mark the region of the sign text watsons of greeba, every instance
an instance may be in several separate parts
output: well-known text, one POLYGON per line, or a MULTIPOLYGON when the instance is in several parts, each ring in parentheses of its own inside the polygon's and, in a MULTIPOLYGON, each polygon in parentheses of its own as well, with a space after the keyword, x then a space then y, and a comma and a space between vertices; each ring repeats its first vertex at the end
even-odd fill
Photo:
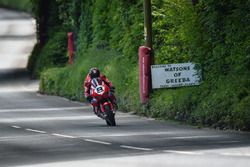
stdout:
POLYGON ((191 63, 181 63, 179 64, 175 64, 157 65, 153 65, 151 66, 152 84, 153 89, 162 88, 180 87, 185 86, 190 86, 199 85, 201 81, 201 70, 199 70, 195 64, 191 63))

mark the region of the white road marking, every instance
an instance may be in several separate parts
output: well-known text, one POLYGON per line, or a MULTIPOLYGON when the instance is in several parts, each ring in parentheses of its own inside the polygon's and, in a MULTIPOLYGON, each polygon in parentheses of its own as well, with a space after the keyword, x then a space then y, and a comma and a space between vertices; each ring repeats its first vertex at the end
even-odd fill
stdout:
POLYGON ((12 125, 11 127, 13 128, 20 129, 22 128, 20 126, 12 125))
POLYGON ((73 139, 78 138, 73 136, 60 134, 55 133, 51 134, 54 136, 66 138, 70 138, 73 139))
POLYGON ((165 150, 162 152, 169 153, 181 154, 190 155, 203 155, 204 153, 199 152, 185 151, 170 150, 165 150))
POLYGON ((100 141, 96 140, 88 139, 84 139, 84 141, 95 143, 107 145, 111 145, 111 143, 107 142, 100 141))
POLYGON ((154 149, 147 148, 137 147, 124 145, 120 145, 121 148, 131 149, 138 150, 147 151, 151 151, 154 149))
POLYGON ((90 106, 82 106, 78 107, 65 107, 49 108, 33 108, 19 109, 21 108, 15 109, 0 109, 0 113, 5 112, 27 112, 42 111, 60 111, 71 110, 75 110, 88 109, 92 107, 90 106))
POLYGON ((37 132, 35 133, 47 134, 45 133, 47 132, 38 130, 32 129, 25 129, 26 131, 37 132))

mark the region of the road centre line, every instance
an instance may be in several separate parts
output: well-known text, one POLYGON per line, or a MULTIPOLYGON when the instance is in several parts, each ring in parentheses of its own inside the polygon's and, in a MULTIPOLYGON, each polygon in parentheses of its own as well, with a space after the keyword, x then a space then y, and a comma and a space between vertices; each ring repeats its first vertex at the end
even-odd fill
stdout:
POLYGON ((65 107, 49 108, 35 108, 19 109, 0 109, 0 113, 5 112, 28 112, 32 111, 30 112, 39 111, 60 111, 64 110, 62 111, 67 110, 75 110, 88 109, 92 107, 90 106, 82 106, 78 107, 65 107))
POLYGON ((59 137, 67 138, 76 139, 74 138, 78 138, 73 136, 60 134, 54 133, 52 134, 51 135, 59 137))
POLYGON ((84 141, 89 142, 101 144, 107 145, 111 145, 111 143, 107 142, 100 141, 96 140, 88 139, 84 139, 84 141))
POLYGON ((44 131, 43 131, 32 129, 30 129, 28 128, 24 130, 34 132, 38 133, 45 134, 47 133, 44 131))
MULTIPOLYGON (((84 141, 89 142, 101 144, 106 145, 111 145, 111 143, 101 141, 89 139, 83 139, 84 141)), ((78 137, 66 135, 54 133, 52 135, 54 136, 66 138, 76 139, 80 139, 78 137)))
POLYGON ((151 151, 154 149, 147 148, 137 147, 124 145, 120 145, 121 148, 131 149, 145 151, 151 151))

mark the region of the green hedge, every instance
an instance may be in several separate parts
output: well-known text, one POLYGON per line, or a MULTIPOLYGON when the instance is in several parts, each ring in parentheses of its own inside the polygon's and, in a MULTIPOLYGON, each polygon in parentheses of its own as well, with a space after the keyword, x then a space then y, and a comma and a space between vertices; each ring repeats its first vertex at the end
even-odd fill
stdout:
MULTIPOLYGON (((42 73, 40 91, 65 96, 77 100, 83 100, 82 89, 82 83, 90 67, 96 66, 107 75, 117 88, 117 93, 120 108, 125 111, 134 111, 140 114, 163 119, 175 120, 201 126, 208 126, 223 129, 237 129, 250 130, 249 120, 250 114, 249 102, 250 84, 249 74, 250 60, 250 22, 250 2, 243 0, 201 0, 195 6, 192 1, 168 0, 153 0, 153 25, 155 62, 159 64, 172 63, 193 62, 201 64, 203 72, 203 82, 200 86, 169 89, 154 90, 151 95, 148 110, 144 110, 139 102, 138 65, 138 47, 144 43, 143 28, 143 6, 142 1, 131 0, 127 1, 99 0, 63 1, 57 0, 52 2, 58 14, 52 16, 59 19, 56 24, 48 25, 48 28, 52 27, 52 32, 49 36, 47 44, 60 43, 65 40, 53 37, 58 33, 52 33, 58 31, 58 23, 65 30, 73 31, 76 35, 76 56, 75 65, 46 70, 42 73)), ((49 53, 44 46, 38 56, 43 56, 49 53)), ((51 63, 45 59, 44 64, 39 66, 43 67, 51 63)), ((66 50, 58 54, 65 58, 66 50)), ((50 14, 46 13, 46 17, 53 18, 50 14)), ((52 58, 55 53, 51 53, 52 58)))

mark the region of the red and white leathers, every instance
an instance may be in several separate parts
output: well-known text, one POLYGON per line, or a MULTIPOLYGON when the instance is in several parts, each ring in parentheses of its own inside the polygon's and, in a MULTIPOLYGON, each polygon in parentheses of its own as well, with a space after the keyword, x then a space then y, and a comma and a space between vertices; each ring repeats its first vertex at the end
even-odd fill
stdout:
MULTIPOLYGON (((91 80, 92 80, 89 74, 88 74, 85 79, 84 84, 84 92, 85 98, 89 98, 87 97, 91 96, 91 80)), ((108 80, 106 76, 102 74, 100 74, 100 78, 102 82, 103 81, 109 88, 112 87, 113 87, 113 86, 112 82, 108 80)), ((110 93, 110 97, 109 97, 112 103, 116 105, 116 99, 113 93, 110 93)), ((90 103, 94 106, 96 105, 91 103, 93 102, 94 104, 94 101, 93 101, 90 103)))

